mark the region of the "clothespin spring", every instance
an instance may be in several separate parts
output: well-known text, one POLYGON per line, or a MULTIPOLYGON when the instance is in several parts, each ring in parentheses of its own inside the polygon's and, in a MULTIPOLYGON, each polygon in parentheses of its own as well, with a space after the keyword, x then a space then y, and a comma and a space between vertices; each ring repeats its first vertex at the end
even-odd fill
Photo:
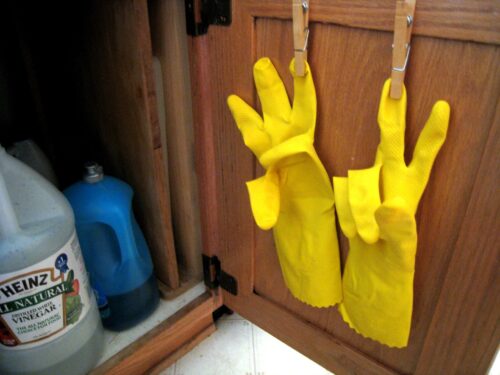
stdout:
POLYGON ((294 49, 295 52, 303 52, 307 51, 308 45, 309 33, 309 29, 307 26, 304 31, 305 36, 305 40, 303 48, 298 49, 294 49))
POLYGON ((392 70, 398 72, 405 72, 408 63, 410 52, 411 46, 410 44, 406 44, 406 55, 404 63, 402 67, 393 67, 392 70))
MULTIPOLYGON (((401 72, 405 72, 408 63, 410 52, 411 46, 408 42, 407 44, 405 44, 406 51, 406 55, 404 65, 401 67, 393 67, 392 70, 394 71, 401 72)), ((411 27, 413 23, 413 19, 412 15, 407 15, 407 27, 411 27)), ((394 44, 393 43, 392 48, 394 48, 394 44)))

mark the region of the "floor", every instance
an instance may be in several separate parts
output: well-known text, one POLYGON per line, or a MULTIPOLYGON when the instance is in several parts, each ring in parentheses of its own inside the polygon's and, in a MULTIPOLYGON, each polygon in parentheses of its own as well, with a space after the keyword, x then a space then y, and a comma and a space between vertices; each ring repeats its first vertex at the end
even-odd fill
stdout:
MULTIPOLYGON (((333 374, 320 366, 235 313, 231 315, 226 315, 216 322, 217 331, 169 368, 163 371, 161 375, 322 375, 333 374)), ((166 319, 194 299, 205 292, 206 288, 202 282, 172 301, 161 301, 157 311, 146 321, 142 324, 120 333, 105 331, 106 345, 100 364, 166 319)), ((500 375, 500 350, 487 374, 489 375, 500 375)))
POLYGON ((163 371, 160 375, 306 375, 322 375, 333 374, 235 313, 231 315, 225 315, 215 323, 218 330, 169 368, 163 371))

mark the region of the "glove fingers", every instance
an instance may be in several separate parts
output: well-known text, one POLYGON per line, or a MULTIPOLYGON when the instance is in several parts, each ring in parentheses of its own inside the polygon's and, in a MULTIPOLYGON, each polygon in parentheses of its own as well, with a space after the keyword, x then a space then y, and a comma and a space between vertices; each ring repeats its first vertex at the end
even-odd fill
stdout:
POLYGON ((304 76, 297 76, 295 73, 295 59, 292 59, 289 69, 294 79, 294 97, 292 113, 292 124, 298 125, 304 128, 299 130, 299 133, 303 133, 309 130, 314 132, 314 130, 316 119, 316 110, 317 104, 315 88, 310 68, 307 62, 304 76))
POLYGON ((263 131, 263 120, 257 112, 239 97, 235 95, 230 95, 227 100, 228 105, 239 129, 242 134, 245 144, 248 147, 258 156, 265 152, 270 146, 269 136, 263 131))
POLYGON ((247 187, 249 194, 252 211, 256 223, 261 229, 266 230, 271 229, 276 223, 279 215, 280 203, 279 178, 277 174, 273 172, 269 172, 265 175, 252 181, 247 182, 247 187))
POLYGON ((402 96, 399 100, 393 99, 389 95, 391 80, 387 79, 384 84, 380 101, 378 117, 378 121, 381 133, 381 141, 379 147, 384 160, 404 161, 404 148, 405 128, 406 106, 407 99, 406 96, 406 90, 403 84, 402 96))
POLYGON ((346 237, 351 238, 355 237, 357 232, 356 225, 353 218, 349 204, 348 195, 348 183, 346 177, 333 177, 334 190, 334 194, 336 209, 340 225, 342 231, 346 237))
POLYGON ((434 105, 428 120, 418 139, 414 152, 413 158, 410 167, 415 169, 425 180, 427 180, 433 165, 435 159, 446 138, 449 121, 450 112, 450 108, 448 103, 444 101, 437 101, 434 105))
POLYGON ((288 97, 285 87, 274 66, 269 58, 265 57, 258 60, 254 66, 254 77, 257 90, 263 110, 264 120, 267 117, 282 119, 284 122, 288 121, 291 111, 290 103, 288 97))
POLYGON ((381 165, 377 165, 371 168, 360 170, 348 170, 348 197, 351 210, 356 226, 358 234, 367 244, 372 244, 379 240, 379 228, 375 218, 375 211, 380 207, 379 178, 381 165))

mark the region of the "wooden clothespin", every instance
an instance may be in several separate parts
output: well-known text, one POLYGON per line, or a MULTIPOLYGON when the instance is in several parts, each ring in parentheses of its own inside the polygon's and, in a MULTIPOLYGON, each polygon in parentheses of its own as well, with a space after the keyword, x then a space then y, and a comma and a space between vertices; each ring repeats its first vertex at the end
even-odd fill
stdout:
POLYGON ((411 38, 416 0, 397 0, 396 7, 393 48, 391 80, 390 97, 394 99, 400 99, 402 95, 403 85, 411 47, 411 38))
POLYGON ((303 76, 305 73, 305 63, 307 59, 307 52, 309 32, 308 24, 309 8, 309 0, 293 0, 293 26, 295 65, 295 73, 299 76, 303 76))

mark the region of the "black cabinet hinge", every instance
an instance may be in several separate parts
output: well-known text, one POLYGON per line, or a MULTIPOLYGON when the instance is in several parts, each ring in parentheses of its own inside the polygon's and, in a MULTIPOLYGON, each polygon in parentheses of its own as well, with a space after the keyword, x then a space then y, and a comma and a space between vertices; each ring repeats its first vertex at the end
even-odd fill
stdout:
POLYGON ((231 23, 231 0, 185 0, 186 23, 187 33, 188 35, 195 36, 206 34, 208 30, 209 25, 218 25, 229 26, 231 23))
POLYGON ((202 254, 203 262, 204 281, 206 286, 211 289, 214 289, 220 286, 223 289, 236 296, 238 292, 238 284, 236 279, 232 276, 222 270, 220 261, 217 256, 209 256, 202 254))

